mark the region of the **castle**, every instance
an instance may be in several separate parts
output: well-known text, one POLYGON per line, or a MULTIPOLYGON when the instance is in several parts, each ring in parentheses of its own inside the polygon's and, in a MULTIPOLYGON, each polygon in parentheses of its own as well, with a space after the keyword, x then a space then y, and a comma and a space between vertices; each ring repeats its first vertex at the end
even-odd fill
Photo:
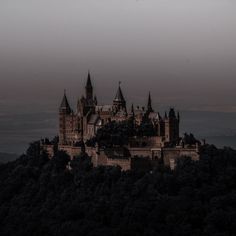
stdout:
POLYGON ((59 111, 59 139, 61 145, 73 145, 83 139, 85 141, 95 136, 97 130, 109 122, 114 121, 118 122, 127 120, 132 117, 135 119, 136 124, 141 124, 144 117, 148 117, 152 122, 156 132, 156 136, 164 143, 171 143, 178 142, 179 138, 179 125, 180 119, 179 114, 176 114, 173 108, 171 108, 168 114, 166 112, 164 117, 162 118, 158 112, 154 112, 150 93, 148 98, 147 107, 137 107, 136 109, 132 106, 129 111, 126 106, 126 101, 121 90, 120 83, 113 101, 112 105, 98 105, 97 97, 93 95, 93 87, 91 81, 90 73, 88 73, 87 81, 85 89, 85 96, 83 96, 78 100, 76 113, 74 113, 69 104, 66 94, 64 94, 59 111))
MULTIPOLYGON (((65 92, 59 109, 59 141, 58 148, 67 152, 72 158, 81 152, 81 148, 78 144, 85 143, 96 135, 99 129, 112 122, 123 122, 132 119, 135 125, 142 125, 143 120, 148 120, 152 125, 154 133, 151 137, 142 136, 140 137, 130 137, 128 145, 122 147, 104 148, 97 145, 94 147, 84 147, 86 152, 91 156, 94 166, 103 165, 119 165, 123 170, 149 168, 154 166, 162 160, 164 164, 169 166, 173 169, 175 167, 177 158, 181 156, 189 156, 194 160, 198 160, 199 156, 199 143, 194 146, 185 145, 184 140, 180 138, 179 133, 180 115, 172 108, 162 117, 159 113, 154 111, 152 104, 151 94, 149 93, 146 107, 134 107, 133 104, 129 110, 126 105, 126 101, 121 88, 120 82, 112 104, 106 105, 99 105, 97 98, 94 94, 90 73, 88 73, 85 89, 85 95, 78 99, 76 112, 72 111, 65 92)), ((49 155, 53 156, 53 147, 48 143, 42 142, 43 148, 47 150, 49 155)))

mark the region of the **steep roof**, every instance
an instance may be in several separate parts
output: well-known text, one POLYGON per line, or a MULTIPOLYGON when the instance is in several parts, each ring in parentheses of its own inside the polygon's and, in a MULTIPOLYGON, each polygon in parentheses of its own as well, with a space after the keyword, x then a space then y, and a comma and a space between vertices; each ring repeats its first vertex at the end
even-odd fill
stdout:
POLYGON ((151 94, 149 91, 148 102, 147 108, 149 112, 153 112, 152 103, 151 94))
POLYGON ((114 101, 124 102, 125 101, 122 91, 120 87, 120 85, 119 85, 116 95, 114 101))
POLYGON ((71 112, 71 110, 66 94, 66 93, 65 91, 63 97, 60 107, 61 110, 66 110, 67 112, 71 112))
POLYGON ((86 87, 92 87, 91 79, 90 72, 88 72, 87 83, 86 82, 86 87))

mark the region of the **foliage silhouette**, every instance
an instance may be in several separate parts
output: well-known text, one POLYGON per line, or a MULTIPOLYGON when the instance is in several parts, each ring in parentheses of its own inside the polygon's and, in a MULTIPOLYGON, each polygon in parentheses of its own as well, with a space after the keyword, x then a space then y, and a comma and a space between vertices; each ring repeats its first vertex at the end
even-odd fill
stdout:
POLYGON ((45 153, 41 153, 36 142, 32 143, 26 154, 15 161, 0 165, 0 236, 11 235, 17 236, 22 235, 86 235, 90 236, 99 235, 147 235, 175 235, 179 236, 188 235, 236 235, 236 151, 229 148, 217 149, 213 146, 205 146, 199 162, 194 162, 187 158, 180 159, 175 171, 162 167, 147 173, 127 171, 123 173, 119 167, 101 167, 93 168, 89 158, 86 154, 76 157, 69 165, 72 170, 67 169, 69 160, 66 153, 58 152, 50 161, 45 153))

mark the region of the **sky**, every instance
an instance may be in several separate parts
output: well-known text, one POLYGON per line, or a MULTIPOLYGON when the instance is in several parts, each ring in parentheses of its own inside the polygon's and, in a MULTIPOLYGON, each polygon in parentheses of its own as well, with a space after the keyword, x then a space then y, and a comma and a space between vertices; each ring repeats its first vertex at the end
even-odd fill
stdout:
POLYGON ((88 70, 90 70, 98 99, 99 103, 108 103, 112 101, 120 80, 126 99, 131 103, 145 103, 149 91, 151 91, 155 107, 166 106, 175 106, 179 109, 236 112, 236 4, 235 0, 85 0, 0 0, 0 104, 17 104, 21 102, 31 104, 31 108, 39 106, 54 106, 59 103, 65 88, 72 106, 82 94, 88 70))

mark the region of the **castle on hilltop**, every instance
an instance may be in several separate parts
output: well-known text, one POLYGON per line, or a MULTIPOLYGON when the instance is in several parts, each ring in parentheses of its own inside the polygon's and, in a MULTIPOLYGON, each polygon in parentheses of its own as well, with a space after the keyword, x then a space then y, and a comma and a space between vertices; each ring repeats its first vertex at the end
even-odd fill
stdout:
MULTIPOLYGON (((59 110, 59 138, 58 149, 66 151, 72 158, 85 151, 91 158, 94 166, 104 165, 119 166, 124 170, 135 169, 151 169, 160 163, 169 166, 173 169, 175 166, 178 158, 182 156, 188 156, 195 160, 199 160, 199 143, 188 145, 183 138, 180 137, 179 133, 180 115, 172 108, 162 116, 152 108, 152 103, 151 94, 149 93, 146 107, 132 106, 128 110, 125 98, 121 89, 120 82, 112 104, 106 105, 100 105, 96 97, 93 92, 93 88, 90 73, 88 73, 85 89, 85 94, 78 99, 76 111, 73 111, 69 103, 65 91, 59 110), (101 147, 98 143, 92 147, 85 144, 95 137, 98 131, 105 126, 113 122, 121 123, 132 120, 134 126, 141 126, 148 121, 152 128, 152 135, 148 136, 142 135, 129 137, 128 144, 123 146, 101 147)), ((48 152, 51 158, 54 154, 55 147, 49 142, 42 140, 41 147, 48 152)))
POLYGON ((97 98, 93 93, 93 88, 90 73, 88 73, 87 81, 85 89, 85 95, 78 99, 77 106, 77 112, 73 112, 69 103, 65 92, 59 110, 59 139, 61 145, 73 145, 81 140, 85 141, 95 136, 98 129, 99 129, 109 122, 114 121, 118 122, 127 120, 133 118, 136 124, 141 124, 144 118, 149 118, 151 121, 155 130, 156 134, 155 136, 160 137, 163 143, 177 143, 179 139, 179 125, 180 119, 179 112, 177 115, 173 108, 162 117, 159 113, 154 111, 152 107, 152 103, 151 94, 149 93, 146 107, 135 107, 132 105, 131 109, 127 109, 126 102, 120 86, 120 82, 115 96, 112 103, 108 105, 99 105, 97 98))

